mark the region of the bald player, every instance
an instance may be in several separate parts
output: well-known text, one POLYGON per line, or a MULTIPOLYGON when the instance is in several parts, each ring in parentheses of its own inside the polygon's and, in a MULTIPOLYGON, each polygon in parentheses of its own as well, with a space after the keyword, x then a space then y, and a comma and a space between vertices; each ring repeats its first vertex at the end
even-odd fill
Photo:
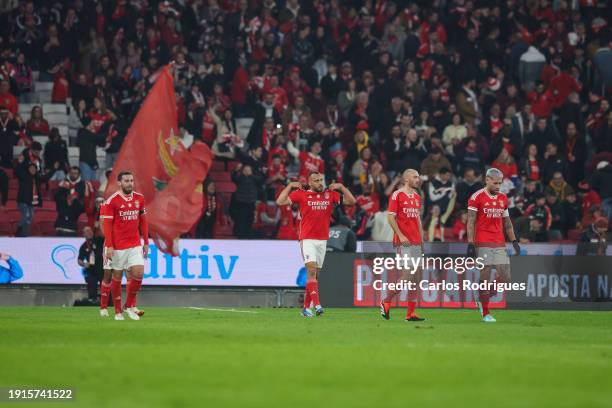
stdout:
MULTIPOLYGON (((420 259, 424 253, 423 233, 421 219, 421 198, 418 192, 421 181, 418 171, 411 169, 406 169, 402 175, 403 185, 391 195, 388 207, 388 221, 394 232, 393 243, 398 255, 402 256, 406 255, 410 258, 420 259)), ((418 292, 414 290, 408 290, 408 305, 406 317, 407 322, 426 320, 417 315, 415 311, 418 292)), ((390 317, 391 302, 401 291, 397 289, 389 292, 385 299, 381 301, 380 310, 381 316, 388 321, 390 317)), ((400 280, 410 281, 417 283, 421 274, 421 267, 413 271, 406 269, 401 270, 400 280)))
POLYGON ((307 272, 307 279, 302 316, 307 317, 312 317, 311 302, 315 307, 315 312, 318 317, 324 312, 319 300, 318 283, 318 278, 324 262, 331 218, 334 207, 341 204, 351 205, 355 204, 355 198, 346 187, 339 183, 331 184, 328 189, 325 188, 323 174, 313 170, 308 176, 308 189, 302 189, 302 185, 298 182, 289 183, 281 192, 276 201, 278 206, 297 204, 299 208, 300 222, 298 232, 301 252, 307 272))
MULTIPOLYGON (((503 181, 503 174, 498 168, 491 168, 486 172, 485 187, 475 192, 468 200, 468 218, 467 222, 468 256, 474 258, 478 257, 483 259, 484 266, 480 273, 480 283, 490 282, 492 268, 497 271, 496 282, 510 282, 510 262, 505 246, 505 240, 504 231, 512 242, 516 255, 520 255, 520 247, 515 235, 508 211, 508 199, 506 195, 500 192, 501 185, 503 181)), ((483 322, 492 323, 497 320, 489 312, 489 299, 497 293, 495 290, 480 290, 477 302, 483 322)))

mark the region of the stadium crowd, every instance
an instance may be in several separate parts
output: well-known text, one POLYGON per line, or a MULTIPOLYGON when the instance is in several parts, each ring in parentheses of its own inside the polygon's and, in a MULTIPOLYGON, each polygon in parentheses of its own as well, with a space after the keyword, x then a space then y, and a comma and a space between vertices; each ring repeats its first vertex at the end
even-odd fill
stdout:
POLYGON ((421 171, 425 237, 430 241, 466 241, 466 199, 483 185, 483 171, 493 165, 506 175, 502 190, 510 196, 510 210, 520 242, 573 241, 606 228, 612 212, 612 37, 609 0, 439 0, 421 1, 283 0, 134 0, 45 2, 12 0, 0 3, 0 166, 0 189, 3 212, 7 206, 10 178, 18 178, 17 202, 21 217, 16 235, 30 235, 33 214, 47 199, 55 203, 57 215, 51 234, 75 235, 83 213, 93 227, 100 194, 130 124, 152 84, 156 70, 172 61, 182 139, 188 145, 195 137, 210 145, 216 160, 204 188, 206 208, 191 236, 296 239, 296 212, 291 208, 275 208, 274 197, 289 179, 303 180, 314 169, 325 174, 328 182, 343 182, 357 196, 357 206, 340 209, 334 219, 345 229, 350 228, 359 239, 390 239, 385 214, 388 197, 400 182, 399 174, 408 167, 421 171), (38 72, 38 81, 53 82, 51 102, 69 104, 71 125, 79 129, 73 141, 48 124, 40 105, 33 108, 29 118, 19 117, 18 104, 36 101, 33 72, 38 72), (78 167, 69 165, 68 146, 79 147, 78 167), (15 160, 12 153, 16 144, 27 147, 15 160), (44 146, 31 137, 48 134, 49 139, 44 146), (96 147, 105 148, 105 161, 98 162, 96 147), (241 132, 241 124, 252 122, 248 132, 241 132))

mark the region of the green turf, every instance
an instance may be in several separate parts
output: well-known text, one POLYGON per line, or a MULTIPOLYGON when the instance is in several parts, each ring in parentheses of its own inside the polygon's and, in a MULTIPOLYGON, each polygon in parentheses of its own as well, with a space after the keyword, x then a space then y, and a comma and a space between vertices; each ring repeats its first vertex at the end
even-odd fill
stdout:
POLYGON ((241 309, 257 313, 238 313, 180 308, 149 308, 143 320, 118 322, 98 317, 95 308, 0 308, 0 386, 74 387, 76 400, 71 403, 36 403, 31 406, 114 407, 324 407, 515 407, 610 407, 612 397, 612 312, 497 311, 498 324, 483 324, 474 310, 428 310, 421 312, 429 321, 416 324, 403 322, 403 311, 395 310, 395 320, 383 321, 374 309, 329 309, 324 317, 308 319, 300 318, 296 309, 241 309))

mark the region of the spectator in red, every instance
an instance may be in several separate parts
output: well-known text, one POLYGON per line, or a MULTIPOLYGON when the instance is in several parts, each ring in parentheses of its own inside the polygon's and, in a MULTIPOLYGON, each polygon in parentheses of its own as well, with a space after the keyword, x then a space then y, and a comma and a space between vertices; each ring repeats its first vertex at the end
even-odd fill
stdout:
MULTIPOLYGON (((176 19, 171 16, 166 19, 165 23, 161 29, 161 36, 163 41, 168 49, 172 49, 175 45, 183 45, 183 37, 181 33, 177 30, 176 23, 176 19)), ((164 3, 160 3, 160 7, 161 5, 164 3)))
POLYGON ((274 95, 274 106, 277 111, 282 112, 286 109, 289 103, 287 93, 283 87, 279 86, 279 80, 277 75, 270 76, 269 85, 263 89, 264 92, 268 92, 274 95))
POLYGON ((277 234, 275 239, 282 240, 294 240, 298 239, 297 230, 299 222, 298 217, 298 211, 291 206, 287 205, 285 206, 280 206, 278 211, 280 212, 279 226, 277 234))
POLYGON ((33 82, 33 78, 31 66, 26 62, 26 58, 24 53, 20 52, 17 57, 17 62, 15 68, 15 81, 17 86, 18 94, 19 101, 25 103, 30 103, 32 100, 33 82))
POLYGON ((94 106, 90 111, 87 116, 89 121, 88 125, 86 126, 89 131, 93 133, 98 133, 106 121, 110 121, 115 119, 116 117, 113 112, 109 110, 103 100, 99 97, 95 97, 93 101, 94 102, 94 106))
POLYGON ((532 110, 535 116, 539 118, 548 118, 551 116, 554 102, 554 96, 551 90, 546 90, 543 83, 539 82, 536 86, 536 90, 528 93, 527 97, 532 106, 532 110))
POLYGON ((280 155, 275 154, 272 158, 270 163, 268 167, 266 183, 267 194, 268 200, 275 200, 276 196, 276 191, 284 186, 287 179, 287 171, 283 163, 280 155))
POLYGON ((535 199, 535 203, 528 206, 524 213, 525 217, 533 216, 541 222, 545 230, 547 231, 550 229, 552 222, 552 217, 550 209, 546 203, 546 199, 544 193, 537 193, 535 199))
POLYGON ((285 77, 283 81, 282 86, 286 92, 287 96, 289 100, 293 99, 295 94, 298 93, 305 95, 309 94, 313 91, 308 85, 300 76, 300 71, 299 67, 295 66, 290 69, 289 74, 285 77))
POLYGON ((299 161, 299 171, 298 176, 300 182, 305 182, 308 178, 309 174, 314 171, 324 174, 325 170, 325 165, 324 161, 320 155, 322 149, 320 141, 315 141, 311 143, 308 152, 301 151, 295 147, 290 140, 287 144, 287 150, 293 157, 299 161))
POLYGON ((597 191, 592 188, 588 181, 584 180, 578 183, 578 194, 580 199, 581 205, 581 212, 583 215, 587 215, 592 208, 598 208, 602 201, 600 196, 597 191))
POLYGON ((454 238, 460 241, 466 241, 467 237, 467 211, 461 210, 458 215, 453 225, 452 229, 454 238))
POLYGON ((521 158, 519 162, 519 169, 520 175, 523 180, 529 180, 538 181, 541 179, 542 165, 540 160, 538 156, 538 150, 536 144, 528 144, 525 150, 525 154, 521 158))
POLYGON ((207 102, 209 107, 211 107, 218 115, 222 116, 223 112, 231 108, 231 101, 229 97, 224 94, 222 83, 216 82, 213 87, 213 94, 209 97, 207 102))
POLYGON ((492 167, 498 168, 504 174, 504 178, 512 179, 518 177, 518 168, 513 156, 509 154, 505 147, 501 151, 496 159, 491 163, 492 167))
POLYGON ((49 125, 46 119, 44 119, 43 115, 42 106, 37 105, 32 108, 31 113, 30 119, 26 122, 26 129, 29 135, 33 136, 38 135, 49 135, 50 130, 49 125))
POLYGON ((18 113, 18 103, 17 99, 10 91, 10 84, 8 80, 4 79, 0 81, 0 106, 6 108, 15 117, 18 113))

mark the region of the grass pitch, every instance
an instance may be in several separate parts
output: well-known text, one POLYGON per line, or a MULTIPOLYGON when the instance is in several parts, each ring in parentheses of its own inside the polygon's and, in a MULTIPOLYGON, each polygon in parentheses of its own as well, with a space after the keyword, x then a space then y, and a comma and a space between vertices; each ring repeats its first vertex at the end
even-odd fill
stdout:
POLYGON ((143 320, 118 322, 98 317, 96 308, 6 308, 0 308, 0 387, 69 387, 75 389, 75 401, 59 403, 0 403, 4 406, 139 407, 424 407, 609 407, 612 398, 612 312, 493 311, 498 323, 483 324, 475 310, 421 310, 427 321, 416 324, 403 322, 404 310, 392 309, 392 321, 383 321, 375 309, 328 309, 322 318, 302 319, 296 309, 243 309, 239 312, 177 308, 148 308, 143 320))

